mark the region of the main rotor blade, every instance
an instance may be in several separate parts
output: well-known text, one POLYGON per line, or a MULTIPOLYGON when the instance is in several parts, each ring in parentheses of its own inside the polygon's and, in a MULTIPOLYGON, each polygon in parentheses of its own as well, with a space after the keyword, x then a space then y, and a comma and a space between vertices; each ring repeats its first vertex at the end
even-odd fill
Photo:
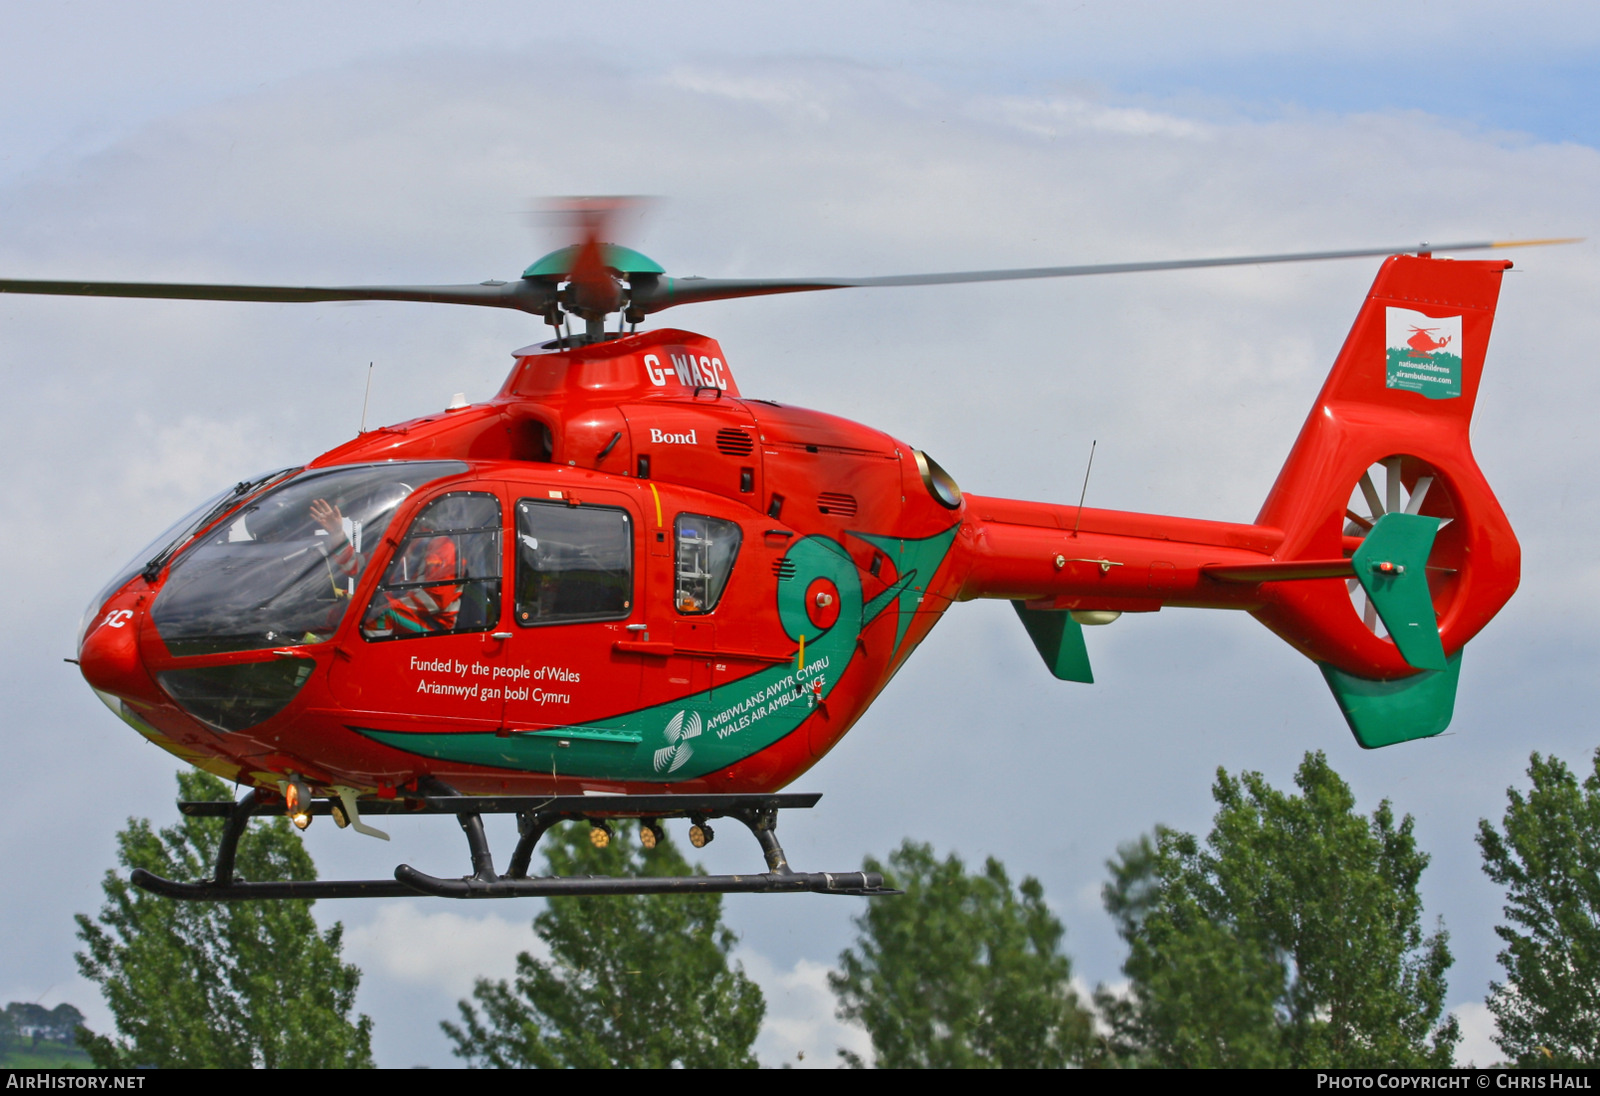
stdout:
POLYGON ((0 280, 0 293, 287 303, 343 301, 398 301, 455 304, 511 308, 540 314, 554 298, 554 287, 521 279, 507 283, 491 282, 469 285, 312 287, 252 286, 215 284, 21 280, 0 280))
POLYGON ((1383 256, 1412 252, 1451 252, 1577 242, 1574 238, 1518 241, 1484 241, 1433 245, 1425 243, 1407 246, 1144 262, 1114 263, 855 278, 741 279, 661 278, 654 286, 634 285, 634 305, 647 313, 682 304, 741 297, 847 288, 893 287, 1009 281, 1078 276, 1296 262, 1383 256))
MULTIPOLYGON (((1577 242, 1568 238, 1520 241, 1480 242, 1150 262, 1104 264, 856 278, 754 279, 714 279, 635 275, 631 279, 631 304, 649 314, 681 304, 753 296, 835 289, 955 284, 1383 256, 1413 251, 1462 251, 1577 242)), ((526 278, 510 282, 489 282, 467 285, 307 287, 208 284, 32 280, 0 280, 0 293, 290 303, 346 301, 397 301, 503 307, 541 315, 556 299, 556 285, 526 278)))

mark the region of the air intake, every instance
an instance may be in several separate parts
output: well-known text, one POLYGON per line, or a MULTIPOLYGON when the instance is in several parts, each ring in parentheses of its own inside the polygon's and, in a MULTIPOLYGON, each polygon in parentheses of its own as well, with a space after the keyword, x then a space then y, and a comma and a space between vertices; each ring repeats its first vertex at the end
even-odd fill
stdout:
POLYGON ((747 432, 734 428, 721 428, 716 433, 716 448, 725 455, 740 457, 747 456, 753 452, 754 440, 747 432))
POLYGON ((827 515, 846 518, 855 516, 858 508, 857 501, 853 495, 834 492, 823 492, 819 496, 817 505, 820 513, 827 515))
POLYGON ((787 581, 793 579, 797 570, 795 562, 786 556, 773 562, 773 572, 780 581, 787 581))

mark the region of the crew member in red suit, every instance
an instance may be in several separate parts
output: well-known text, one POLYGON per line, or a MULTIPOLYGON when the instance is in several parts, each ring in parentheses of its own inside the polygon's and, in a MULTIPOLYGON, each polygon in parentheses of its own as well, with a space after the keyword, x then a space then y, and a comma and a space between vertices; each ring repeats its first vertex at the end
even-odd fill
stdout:
POLYGON ((380 591, 362 627, 367 634, 420 635, 454 630, 461 602, 461 587, 452 581, 458 577, 458 561, 455 540, 448 536, 429 536, 434 531, 419 521, 400 555, 391 565, 385 588, 380 591))
MULTIPOLYGON (((391 565, 385 588, 379 591, 362 625, 366 635, 420 635, 453 631, 460 608, 461 588, 452 581, 457 577, 458 560, 454 539, 448 536, 428 536, 433 530, 419 521, 400 556, 391 565)), ((366 561, 349 542, 338 507, 319 498, 310 507, 311 518, 329 534, 330 542, 329 562, 343 575, 358 576, 366 561)))

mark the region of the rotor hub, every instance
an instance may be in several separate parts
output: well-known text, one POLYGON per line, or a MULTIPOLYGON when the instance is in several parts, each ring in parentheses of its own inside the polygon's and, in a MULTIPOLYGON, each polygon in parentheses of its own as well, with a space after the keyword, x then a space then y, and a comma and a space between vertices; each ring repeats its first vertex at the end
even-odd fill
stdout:
POLYGON ((566 314, 584 319, 586 327, 584 338, 591 341, 604 336, 604 323, 608 316, 621 312, 626 323, 636 324, 644 320, 645 312, 633 303, 635 287, 647 293, 655 288, 665 269, 652 259, 633 249, 610 243, 599 242, 568 245, 542 256, 522 272, 525 280, 541 283, 556 290, 555 297, 543 313, 546 324, 560 327, 566 314))

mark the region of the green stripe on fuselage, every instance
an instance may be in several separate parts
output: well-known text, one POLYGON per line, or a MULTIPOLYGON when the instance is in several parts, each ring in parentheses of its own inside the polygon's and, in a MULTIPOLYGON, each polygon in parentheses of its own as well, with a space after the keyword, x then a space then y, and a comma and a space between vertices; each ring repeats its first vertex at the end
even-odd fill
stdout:
POLYGON ((911 541, 852 533, 888 554, 900 572, 896 583, 864 605, 859 573, 844 546, 826 537, 806 537, 791 547, 784 557, 795 565, 792 577, 777 584, 776 608, 788 638, 796 643, 805 635, 805 665, 791 661, 693 695, 580 726, 500 735, 487 732, 401 732, 354 728, 360 734, 394 748, 430 758, 512 770, 620 780, 673 782, 707 775, 761 751, 800 727, 819 701, 828 697, 853 655, 862 628, 898 600, 900 606, 896 638, 897 650, 927 583, 948 552, 956 531, 954 527, 934 537, 911 541), (824 632, 811 625, 804 601, 806 590, 818 577, 830 579, 839 591, 840 617, 824 632))
MULTIPOLYGON (((932 578, 948 552, 958 527, 953 526, 945 532, 929 538, 913 540, 861 533, 850 534, 879 549, 894 563, 899 577, 895 585, 874 599, 873 605, 890 600, 898 600, 899 615, 895 643, 897 652, 932 578)), ((869 620, 877 616, 874 611, 865 618, 869 620)))

